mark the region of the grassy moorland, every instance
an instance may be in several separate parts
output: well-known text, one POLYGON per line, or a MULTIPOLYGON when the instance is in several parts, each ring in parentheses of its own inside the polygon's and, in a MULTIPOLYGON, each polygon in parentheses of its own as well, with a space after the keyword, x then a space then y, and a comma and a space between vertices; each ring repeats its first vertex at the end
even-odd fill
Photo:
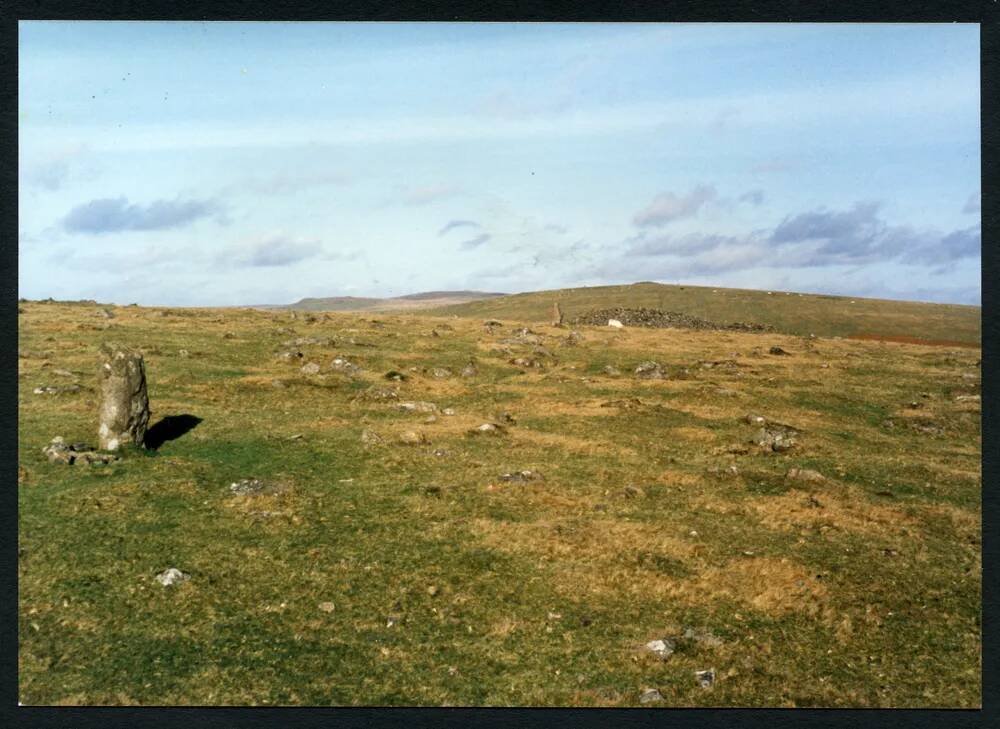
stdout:
MULTIPOLYGON (((92 304, 22 303, 19 318, 19 698, 24 704, 471 705, 637 706, 643 690, 658 688, 664 706, 976 707, 981 705, 981 458, 978 349, 829 339, 851 322, 833 315, 817 339, 781 334, 581 327, 579 341, 544 323, 552 298, 497 317, 493 300, 464 306, 479 318, 335 314, 293 318, 286 312, 115 307, 109 320, 92 304), (151 451, 131 450, 110 466, 49 464, 40 450, 53 436, 96 443, 96 347, 110 338, 144 349, 154 424, 165 416, 194 415, 201 422, 151 451), (801 431, 789 452, 767 452, 748 442, 758 428, 742 419, 750 412, 801 431), (228 485, 253 476, 276 484, 274 494, 234 496, 228 485), (301 362, 288 363, 273 356, 297 336, 335 341, 303 345, 301 362), (639 380, 633 370, 646 359, 661 363, 665 379, 639 380), (659 637, 674 640, 675 652, 665 661, 642 648, 659 637), (178 586, 162 587, 153 577, 172 566, 191 576, 178 586), (34 395, 35 387, 76 381, 90 390, 34 395), (505 482, 502 473, 537 470, 544 480, 505 482), (818 470, 822 482, 787 478, 791 468, 818 470), (406 401, 433 402, 439 412, 402 411, 406 401), (326 369, 336 356, 362 368, 354 373, 326 369), (499 434, 468 434, 485 421, 504 424, 499 434), (713 687, 700 687, 694 671, 715 669, 713 687), (541 368, 509 364, 518 357, 536 359, 541 368), (503 327, 487 332, 484 317, 501 318, 503 327), (306 361, 324 367, 318 375, 299 371, 306 361), (536 334, 517 335, 520 316, 536 334), (383 389, 398 391, 398 400, 378 398, 383 389), (475 356, 477 373, 459 374, 475 356), (366 429, 383 442, 363 443, 366 429)), ((919 318, 928 339, 977 338, 979 321, 960 308, 926 306, 919 318)), ((684 311, 716 320, 764 320, 764 308, 713 310, 701 292, 684 311)), ((909 309, 881 321, 858 300, 865 328, 891 333, 909 309)), ((807 321, 803 300, 771 317, 807 321)), ((682 308, 665 294, 644 304, 682 308)), ((583 304, 563 299, 569 317, 583 304)))
POLYGON ((771 325, 779 331, 798 335, 912 337, 949 343, 979 345, 981 334, 981 307, 780 292, 643 283, 624 286, 604 286, 525 293, 436 308, 431 314, 508 318, 531 322, 551 320, 552 302, 559 301, 568 320, 590 310, 619 306, 653 308, 682 312, 717 322, 749 322, 771 325))

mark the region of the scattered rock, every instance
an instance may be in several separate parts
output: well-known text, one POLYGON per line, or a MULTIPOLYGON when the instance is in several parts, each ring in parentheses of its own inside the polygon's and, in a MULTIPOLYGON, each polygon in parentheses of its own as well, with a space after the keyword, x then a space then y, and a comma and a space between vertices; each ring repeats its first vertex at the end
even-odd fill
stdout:
POLYGON ((388 380, 393 381, 402 382, 408 380, 406 375, 395 370, 390 370, 389 372, 385 373, 383 377, 388 380))
POLYGON ((405 431, 400 434, 398 439, 400 443, 408 445, 418 445, 428 443, 425 434, 414 431, 405 431))
POLYGON ((287 351, 278 352, 275 356, 276 359, 286 362, 295 362, 304 357, 303 353, 297 350, 285 350, 287 351))
POLYGON ((249 496, 275 493, 278 489, 277 485, 260 479, 251 478, 233 482, 229 487, 230 492, 238 496, 249 496))
POLYGON ((154 577, 162 586, 167 587, 182 583, 190 579, 189 575, 176 568, 171 567, 154 577))
POLYGON ((328 369, 335 371, 342 372, 349 375, 353 375, 360 372, 361 368, 342 357, 336 357, 331 362, 328 369))
POLYGON ((101 394, 101 404, 99 414, 99 448, 106 450, 116 450, 122 445, 130 443, 137 445, 143 444, 150 415, 143 358, 139 352, 119 344, 106 343, 101 345, 102 362, 98 372, 101 394))
POLYGON ((789 427, 774 424, 760 428, 752 440, 752 442, 766 450, 777 452, 783 452, 788 450, 795 446, 797 442, 796 437, 799 432, 789 427))
POLYGON ((564 346, 576 346, 584 340, 583 335, 579 332, 575 330, 572 330, 563 341, 564 346))
POLYGON ((223 334, 222 338, 227 340, 236 338, 236 334, 234 332, 228 331, 223 334))
POLYGON ((80 392, 83 388, 80 384, 75 384, 57 386, 47 385, 36 387, 33 391, 34 394, 44 394, 55 395, 80 392))
POLYGON ((518 357, 508 361, 508 363, 519 367, 530 368, 541 368, 544 366, 538 361, 532 358, 518 357))
POLYGON ((42 450, 50 462, 71 465, 78 463, 88 464, 99 463, 106 464, 118 460, 118 456, 112 454, 100 453, 91 447, 82 443, 66 444, 61 436, 57 436, 46 446, 42 450))
POLYGON ((707 669, 709 670, 695 671, 695 677, 701 687, 705 689, 711 688, 714 684, 715 678, 715 669, 707 669))
POLYGON ((618 308, 594 310, 577 317, 570 323, 599 326, 606 324, 615 328, 622 328, 626 326, 633 326, 653 328, 680 328, 706 330, 724 330, 758 332, 773 331, 772 327, 750 323, 742 323, 720 324, 679 312, 669 312, 647 308, 618 308))
POLYGON ((469 435, 502 435, 506 433, 506 429, 504 426, 493 423, 484 423, 468 431, 469 435))
POLYGON ((744 417, 744 421, 749 424, 763 426, 765 425, 767 421, 763 416, 756 414, 748 414, 744 417))
POLYGON ((645 644, 645 649, 664 660, 668 659, 674 652, 676 647, 673 641, 669 639, 656 639, 645 644))
POLYGON ((178 350, 178 356, 183 357, 181 358, 186 358, 190 357, 190 353, 189 350, 185 349, 182 349, 178 350))
POLYGON ((634 373, 641 379, 664 379, 664 373, 660 364, 654 361, 646 361, 641 363, 635 368, 634 373))
POLYGON ((617 368, 611 365, 606 365, 602 370, 603 373, 612 376, 621 376, 621 371, 617 368))
POLYGON ((780 347, 775 345, 769 349, 769 354, 774 355, 788 355, 791 354, 780 347))
POLYGON ((504 424, 513 425, 517 422, 514 416, 508 411, 502 411, 496 415, 497 422, 504 424))
POLYGON ((786 474, 786 479, 814 483, 821 483, 827 480, 822 474, 815 470, 807 469, 791 468, 786 474))
POLYGON ((544 481, 542 474, 536 471, 528 470, 522 470, 501 474, 500 480, 505 482, 522 483, 537 481, 544 481))
POLYGON ((441 379, 449 378, 453 376, 452 370, 442 367, 436 367, 431 370, 431 373, 434 378, 441 379))
POLYGON ((303 374, 312 375, 318 374, 321 369, 319 364, 314 362, 309 362, 302 366, 300 370, 303 374))
POLYGON ((434 413, 438 411, 438 407, 434 403, 422 401, 418 401, 414 402, 401 402, 396 405, 397 409, 409 412, 434 413))
POLYGON ((663 701, 663 695, 655 688, 647 689, 642 692, 639 698, 640 704, 645 704, 663 701))
POLYGON ((463 368, 461 372, 461 376, 466 378, 470 377, 474 377, 478 375, 478 370, 475 359, 470 359, 467 365, 463 368))

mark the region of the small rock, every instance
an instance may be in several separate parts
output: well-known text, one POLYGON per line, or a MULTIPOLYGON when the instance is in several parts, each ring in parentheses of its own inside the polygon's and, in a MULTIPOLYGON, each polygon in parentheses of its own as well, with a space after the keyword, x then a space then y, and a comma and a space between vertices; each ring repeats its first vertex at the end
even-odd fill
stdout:
POLYGON ((427 443, 427 438, 423 433, 419 433, 415 431, 405 431, 399 435, 399 442, 408 445, 415 445, 427 443))
POLYGON ((431 373, 433 377, 440 379, 450 378, 454 375, 451 370, 447 368, 441 367, 437 367, 432 369, 431 373))
POLYGON ((190 575, 184 573, 179 569, 171 567, 156 576, 155 578, 159 583, 165 587, 172 586, 186 581, 190 579, 190 575))
POLYGON ((300 370, 303 374, 312 375, 318 374, 320 371, 320 365, 314 362, 309 362, 302 366, 300 370))
POLYGON ((402 402, 397 404, 397 409, 409 412, 434 413, 438 411, 438 407, 434 403, 422 401, 418 401, 414 402, 402 402))
POLYGON ((530 470, 522 470, 501 474, 500 480, 506 482, 523 483, 533 481, 543 481, 544 477, 539 472, 530 470))
POLYGON ((626 485, 622 491, 623 496, 627 499, 640 498, 645 496, 645 492, 639 487, 632 485, 626 485))
POLYGON ((275 485, 259 479, 253 478, 248 479, 242 479, 231 484, 229 488, 230 492, 239 496, 248 496, 266 493, 273 493, 276 489, 275 485))
POLYGON ((786 479, 795 480, 806 482, 818 483, 825 482, 826 478, 822 474, 815 470, 807 469, 791 468, 786 474, 786 479))
POLYGON ((676 647, 673 641, 669 639, 656 639, 645 644, 645 649, 664 660, 670 657, 674 652, 676 647))
POLYGON ((781 426, 774 425, 772 426, 762 427, 751 441, 764 449, 776 452, 782 452, 790 449, 795 446, 797 431, 781 426))
POLYGON ((507 431, 503 426, 493 423, 484 423, 468 431, 470 435, 501 435, 507 431))
POLYGON ((696 679, 701 687, 705 689, 711 688, 713 686, 715 679, 715 673, 714 669, 707 669, 709 670, 696 671, 695 674, 696 679))
POLYGON ((664 374, 660 364, 654 361, 646 361, 639 364, 634 371, 637 377, 641 379, 664 379, 664 374))
POLYGON ((478 370, 476 365, 474 361, 470 361, 461 371, 461 376, 467 378, 474 377, 478 374, 478 370))
POLYGON ((762 426, 766 424, 766 420, 763 416, 756 414, 747 414, 744 418, 745 422, 749 424, 759 425, 762 426))
POLYGON ((349 375, 355 374, 361 371, 360 367, 341 357, 336 357, 331 362, 328 369, 335 371, 343 372, 349 375))
POLYGON ((622 322, 616 319, 609 319, 606 326, 616 329, 624 329, 622 322))
POLYGON ((327 613, 331 613, 335 610, 335 606, 333 602, 321 602, 318 606, 319 610, 327 613))
POLYGON ((227 339, 227 340, 236 338, 236 334, 232 332, 225 332, 222 337, 223 339, 227 339))
POLYGON ((451 454, 449 450, 443 449, 435 449, 432 454, 437 457, 446 457, 451 454))
POLYGON ((452 408, 448 407, 449 408, 445 408, 441 411, 443 415, 448 416, 454 416, 456 411, 452 408))
POLYGON ((789 355, 789 353, 780 347, 775 345, 769 349, 769 354, 774 355, 789 355))
POLYGON ((621 371, 617 368, 611 365, 606 365, 602 370, 603 373, 612 376, 621 376, 621 371))
POLYGON ((190 353, 189 350, 185 349, 182 349, 178 350, 178 356, 183 357, 181 358, 186 358, 190 357, 190 353))
POLYGON ((52 369, 52 373, 59 376, 68 377, 77 377, 73 372, 63 369, 57 369, 52 369))
POLYGON ((645 704, 662 701, 664 696, 655 688, 643 690, 639 698, 640 704, 645 704))
POLYGON ((363 401, 378 402, 383 402, 398 399, 398 392, 392 389, 375 386, 371 386, 357 395, 355 399, 363 401))
POLYGON ((80 391, 83 389, 81 385, 77 384, 69 384, 71 385, 55 386, 48 385, 36 387, 33 391, 34 394, 43 394, 56 395, 68 393, 75 393, 80 391))
POLYGON ((503 411, 496 415, 498 422, 505 424, 513 425, 516 424, 516 420, 512 414, 508 411, 503 411))
POLYGON ((436 596, 439 591, 439 587, 432 585, 427 588, 427 593, 432 597, 436 596))
POLYGON ((281 361, 288 362, 293 362, 300 359, 304 356, 301 351, 293 350, 286 350, 276 354, 275 358, 281 361))

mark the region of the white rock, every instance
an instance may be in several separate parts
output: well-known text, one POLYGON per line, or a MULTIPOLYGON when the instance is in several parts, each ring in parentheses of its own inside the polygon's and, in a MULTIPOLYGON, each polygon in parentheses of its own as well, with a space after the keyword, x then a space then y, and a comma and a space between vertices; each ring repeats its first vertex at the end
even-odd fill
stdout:
POLYGON ((624 325, 619 320, 613 319, 608 319, 608 326, 614 328, 619 329, 623 329, 624 325))
POLYGON ((157 575, 155 579, 162 585, 166 587, 181 583, 190 579, 190 576, 182 572, 178 569, 172 567, 157 575))
POLYGON ((661 639, 648 642, 645 646, 646 649, 663 659, 667 658, 673 653, 675 648, 672 641, 661 639))

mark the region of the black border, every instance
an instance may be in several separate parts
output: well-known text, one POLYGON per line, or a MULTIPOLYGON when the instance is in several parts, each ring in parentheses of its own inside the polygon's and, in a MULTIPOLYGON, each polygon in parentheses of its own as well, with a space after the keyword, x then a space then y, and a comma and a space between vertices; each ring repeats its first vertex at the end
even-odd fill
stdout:
POLYGON ((844 0, 752 0, 736 3, 713 0, 679 0, 657 3, 620 0, 616 3, 514 0, 487 4, 434 0, 357 0, 337 3, 254 0, 203 2, 102 0, 7 0, 0 5, 0 229, 0 338, 5 377, 0 380, 0 464, 4 477, 0 500, 0 604, 4 612, 0 624, 0 726, 54 727, 173 726, 430 726, 455 727, 481 724, 512 727, 578 725, 630 727, 692 725, 776 728, 797 726, 946 727, 1000 726, 996 687, 999 665, 996 647, 997 571, 998 464, 996 402, 996 344, 1000 321, 994 316, 1000 263, 993 234, 998 227, 997 173, 1000 109, 997 61, 1000 56, 1000 33, 995 25, 1000 11, 996 0, 966 0, 959 2, 844 0), (983 364, 983 710, 652 709, 208 708, 17 707, 17 594, 16 589, 17 495, 15 475, 17 460, 17 312, 17 21, 30 19, 135 20, 547 21, 630 22, 968 22, 981 23, 982 217, 985 244, 982 252, 983 364))

